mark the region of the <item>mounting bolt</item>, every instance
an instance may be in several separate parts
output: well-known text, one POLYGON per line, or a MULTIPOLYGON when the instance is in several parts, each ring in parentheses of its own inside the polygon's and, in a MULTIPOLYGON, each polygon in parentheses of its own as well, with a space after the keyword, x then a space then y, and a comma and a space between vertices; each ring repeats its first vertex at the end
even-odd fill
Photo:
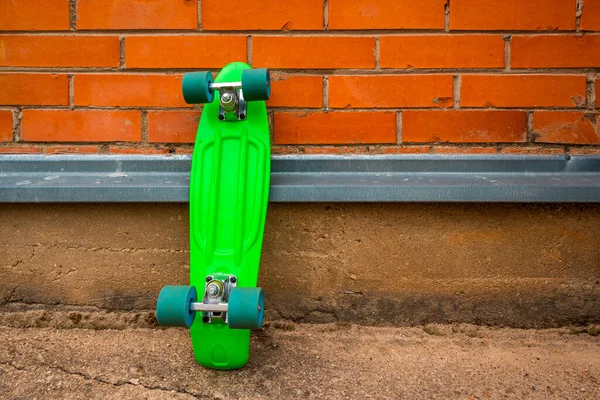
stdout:
POLYGON ((205 280, 207 282, 213 281, 211 280, 213 279, 212 276, 207 276, 205 280))
POLYGON ((237 282, 237 278, 233 276, 231 278, 230 276, 230 281, 231 283, 235 283, 237 282))
POLYGON ((203 323, 208 323, 210 319, 209 318, 207 315, 203 316, 202 319, 203 323))

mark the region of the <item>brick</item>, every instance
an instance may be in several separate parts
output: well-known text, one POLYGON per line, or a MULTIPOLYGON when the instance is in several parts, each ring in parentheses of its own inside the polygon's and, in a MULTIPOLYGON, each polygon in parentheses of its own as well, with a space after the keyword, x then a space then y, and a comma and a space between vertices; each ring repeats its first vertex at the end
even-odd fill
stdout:
POLYGON ((574 148, 570 148, 567 153, 574 155, 600 155, 600 147, 588 148, 580 148, 576 147, 574 148))
POLYGON ((185 148, 176 148, 175 151, 176 154, 193 154, 193 149, 185 148))
POLYGON ((323 76, 303 76, 271 74, 271 98, 266 104, 271 107, 295 107, 318 108, 322 107, 323 103, 323 76))
POLYGON ((503 154, 561 154, 565 153, 564 148, 550 148, 528 147, 508 147, 500 149, 503 154))
POLYGON ((8 147, 0 147, 0 154, 29 154, 38 153, 42 152, 40 147, 10 146, 8 147))
POLYGON ((132 107, 192 107, 184 102, 181 87, 181 75, 146 75, 138 74, 134 75, 124 74, 90 74, 88 75, 75 75, 74 80, 74 105, 79 106, 109 106, 132 107))
POLYGON ((586 76, 532 75, 463 75, 461 86, 461 106, 470 107, 584 107, 586 100, 586 76))
POLYGON ((512 0, 492 1, 470 0, 452 0, 450 12, 450 30, 548 30, 552 31, 561 30, 575 30, 575 22, 576 2, 561 0, 512 0))
POLYGON ((310 146, 303 148, 303 153, 312 155, 317 154, 365 154, 366 150, 365 146, 310 146))
POLYGON ((596 105, 596 108, 600 108, 600 79, 597 79, 595 82, 595 91, 596 97, 595 101, 596 105))
POLYGON ((402 142, 448 142, 465 143, 522 142, 526 141, 527 119, 526 111, 456 111, 452 110, 444 111, 409 111, 402 112, 403 119, 402 124, 402 142))
POLYGON ((0 142, 12 141, 13 137, 13 118, 11 110, 0 110, 0 142))
POLYGON ((282 36, 253 36, 252 53, 253 66, 258 67, 289 69, 322 69, 345 68, 375 68, 374 48, 376 39, 367 37, 347 37, 341 36, 337 37, 327 36, 296 37, 282 36))
POLYGON ((592 113, 588 114, 581 112, 567 112, 535 111, 533 121, 534 141, 541 143, 582 144, 600 144, 600 131, 598 127, 600 123, 600 114, 592 113))
POLYGON ((69 17, 69 2, 62 0, 37 0, 33 7, 31 0, 6 0, 0 2, 0 30, 69 30, 70 26, 69 17))
POLYGON ((77 0, 77 29, 184 29, 198 29, 197 12, 197 0, 153 0, 149 1, 131 0, 77 0))
POLYGON ((349 0, 329 0, 329 18, 328 29, 444 29, 444 7, 447 0, 424 0, 418 1, 408 0, 377 0, 363 1, 349 0))
POLYGON ((44 148, 44 153, 49 154, 69 154, 73 153, 86 154, 94 154, 98 152, 98 146, 53 146, 44 148))
POLYGON ((120 51, 119 38, 107 36, 0 36, 0 66, 25 67, 115 67, 119 66, 120 51))
POLYGON ((338 147, 331 146, 329 147, 310 147, 304 148, 303 154, 341 154, 341 149, 338 147))
POLYGON ((274 144, 341 144, 364 143, 396 143, 396 112, 331 112, 327 113, 319 112, 310 113, 302 112, 274 113, 274 144))
POLYGON ((581 16, 580 25, 580 29, 588 31, 600 31, 600 0, 585 0, 583 7, 583 11, 581 16))
POLYGON ((109 153, 114 154, 169 154, 170 152, 168 148, 164 148, 160 149, 145 147, 135 147, 137 148, 130 147, 124 147, 120 148, 116 147, 109 147, 109 153))
POLYGON ((386 147, 382 148, 382 154, 421 154, 428 153, 432 150, 430 146, 396 146, 392 147, 386 147))
POLYGON ((315 0, 292 1, 286 0, 270 0, 267 5, 263 0, 202 0, 202 30, 223 30, 227 31, 236 30, 323 30, 323 0, 315 0))
POLYGON ((380 38, 380 68, 502 68, 504 64, 504 42, 501 36, 497 35, 436 35, 420 36, 413 35, 409 36, 385 36, 380 38))
POLYGON ((127 37, 125 41, 125 64, 127 68, 190 68, 199 69, 220 68, 232 61, 246 61, 247 56, 246 47, 246 37, 242 36, 181 36, 137 36, 127 37))
POLYGON ((494 147, 434 147, 433 150, 434 153, 443 154, 498 154, 498 149, 494 147))
POLYGON ((98 142, 121 141, 141 141, 141 113, 137 111, 91 110, 23 110, 21 139, 25 141, 64 142, 98 142))
POLYGON ((597 67, 600 65, 600 35, 587 35, 583 36, 569 35, 555 35, 549 36, 540 35, 536 36, 514 36, 511 41, 511 68, 558 68, 597 67))
POLYGON ((66 75, 44 74, 7 73, 0 75, 0 105, 68 105, 68 79, 66 75))
POLYGON ((449 75, 411 75, 389 76, 362 76, 353 75, 349 76, 330 76, 329 81, 329 105, 333 108, 384 108, 407 107, 448 107, 453 105, 453 77, 449 75))
POLYGON ((271 148, 271 154, 298 154, 299 150, 297 146, 282 146, 272 145, 271 148))
POLYGON ((150 111, 148 114, 148 142, 177 143, 194 143, 201 113, 198 111, 150 111))

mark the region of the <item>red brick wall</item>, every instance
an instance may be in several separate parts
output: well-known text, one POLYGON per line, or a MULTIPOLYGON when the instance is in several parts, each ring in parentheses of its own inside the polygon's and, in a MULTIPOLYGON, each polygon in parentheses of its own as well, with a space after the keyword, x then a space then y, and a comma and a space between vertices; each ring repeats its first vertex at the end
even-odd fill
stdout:
POLYGON ((184 71, 210 69, 215 72, 229 61, 246 61, 257 67, 270 67, 273 73, 273 95, 269 103, 274 153, 569 153, 600 154, 600 100, 595 99, 600 91, 600 0, 269 0, 0 0, 0 152, 168 153, 191 152, 201 107, 184 104, 181 93, 181 78, 184 71))

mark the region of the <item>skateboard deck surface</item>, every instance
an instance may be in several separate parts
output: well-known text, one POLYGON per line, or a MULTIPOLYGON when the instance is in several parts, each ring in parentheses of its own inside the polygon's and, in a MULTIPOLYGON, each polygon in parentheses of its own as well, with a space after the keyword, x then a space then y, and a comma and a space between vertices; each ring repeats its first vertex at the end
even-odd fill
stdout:
MULTIPOLYGON (((268 198, 270 170, 270 136, 265 101, 247 101, 247 116, 245 120, 229 119, 219 122, 219 93, 216 89, 214 102, 204 105, 196 138, 192 161, 190 184, 190 284, 196 287, 200 298, 205 285, 206 276, 214 274, 233 274, 238 278, 238 287, 256 287, 257 282, 268 198)), ((250 331, 246 329, 230 329, 226 323, 204 323, 200 315, 190 328, 193 349, 196 360, 206 367, 220 369, 235 369, 245 365, 249 358, 250 331)), ((246 63, 232 63, 223 68, 215 80, 216 83, 241 81, 242 70, 250 68, 246 63)))

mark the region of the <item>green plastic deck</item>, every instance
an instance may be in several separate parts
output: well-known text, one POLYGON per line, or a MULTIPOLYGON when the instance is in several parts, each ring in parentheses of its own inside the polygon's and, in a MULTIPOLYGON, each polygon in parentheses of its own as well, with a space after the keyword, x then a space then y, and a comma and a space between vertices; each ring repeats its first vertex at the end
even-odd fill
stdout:
MULTIPOLYGON (((200 302, 204 288, 206 276, 217 273, 234 274, 238 279, 238 287, 255 287, 257 282, 268 198, 270 170, 270 137, 265 101, 247 102, 247 119, 243 121, 231 120, 224 122, 218 121, 219 105, 219 96, 217 92, 212 103, 204 105, 198 130, 192 160, 190 191, 190 283, 197 288, 200 302)), ((198 314, 190 330, 196 362, 210 368, 221 369, 236 369, 245 365, 249 359, 250 330, 233 330, 223 323, 204 324, 198 314)), ((231 63, 221 70, 214 82, 240 82, 242 71, 250 67, 244 63, 231 63)))

